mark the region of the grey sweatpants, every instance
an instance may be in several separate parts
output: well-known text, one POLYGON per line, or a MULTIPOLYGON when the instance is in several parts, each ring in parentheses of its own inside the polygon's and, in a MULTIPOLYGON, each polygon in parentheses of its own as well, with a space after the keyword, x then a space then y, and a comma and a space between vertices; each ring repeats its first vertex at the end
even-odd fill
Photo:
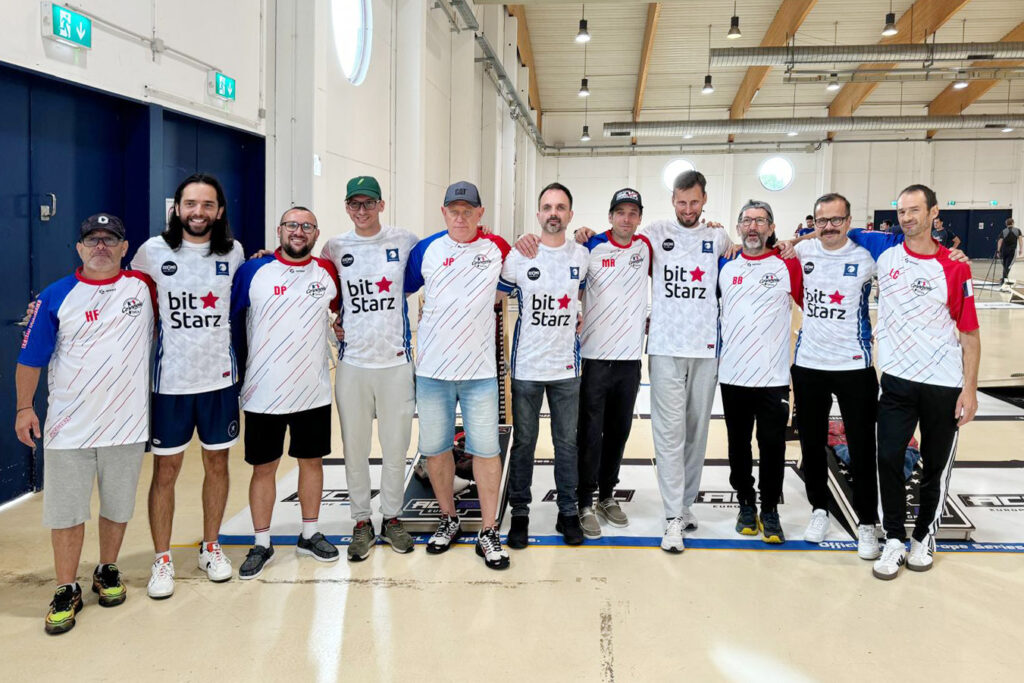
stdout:
POLYGON ((385 518, 398 517, 403 503, 406 459, 410 443, 412 419, 415 407, 414 368, 412 362, 389 368, 361 368, 342 361, 337 365, 335 393, 340 419, 351 517, 356 521, 369 519, 371 514, 371 485, 369 461, 373 421, 376 416, 383 461, 380 488, 380 509, 385 518))
POLYGON ((685 358, 651 355, 649 359, 651 386, 651 421, 656 460, 658 482, 667 519, 681 516, 684 507, 692 506, 697 497, 706 450, 709 422, 717 378, 718 358, 685 358))

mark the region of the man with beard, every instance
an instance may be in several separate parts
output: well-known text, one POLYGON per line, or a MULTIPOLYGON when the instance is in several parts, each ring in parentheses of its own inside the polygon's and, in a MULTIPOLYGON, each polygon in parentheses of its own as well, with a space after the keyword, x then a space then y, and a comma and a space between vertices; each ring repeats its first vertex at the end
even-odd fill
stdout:
POLYGON ((544 187, 539 196, 537 217, 542 230, 538 255, 532 259, 512 250, 504 263, 498 289, 514 293, 520 304, 511 353, 512 410, 515 429, 509 465, 509 501, 512 513, 508 544, 512 548, 525 548, 528 544, 529 504, 540 411, 546 393, 551 414, 551 427, 554 450, 554 471, 558 510, 556 529, 570 546, 584 542, 578 514, 575 488, 578 483, 576 438, 580 389, 580 359, 579 340, 576 333, 580 318, 579 295, 584 288, 589 259, 588 249, 565 238, 565 231, 572 218, 572 195, 566 187, 557 182, 544 187))
POLYGON ((310 256, 319 233, 316 217, 306 207, 294 207, 283 213, 277 230, 280 247, 273 253, 247 262, 238 271, 231 301, 232 328, 236 351, 245 370, 240 400, 246 417, 245 460, 254 467, 248 494, 255 535, 254 543, 239 571, 240 580, 256 579, 275 555, 269 532, 276 492, 276 473, 283 449, 286 430, 290 436, 289 455, 298 461, 298 494, 302 516, 302 531, 297 540, 296 552, 324 562, 337 561, 339 553, 317 528, 323 488, 323 457, 331 452, 331 390, 328 335, 329 310, 337 311, 339 290, 336 271, 330 261, 310 256))
POLYGON ((202 492, 203 537, 197 564, 213 582, 228 581, 232 575, 231 563, 217 542, 228 491, 228 448, 238 440, 239 418, 236 360, 232 351, 229 318, 232 278, 244 260, 242 245, 230 235, 224 191, 215 177, 199 173, 185 179, 177 188, 167 230, 142 244, 130 266, 155 280, 158 295, 159 329, 152 387, 152 446, 154 466, 149 496, 150 527, 156 554, 147 593, 152 599, 170 598, 175 588, 170 543, 175 502, 175 484, 182 465, 184 451, 196 430, 199 435, 205 472, 202 492))
POLYGON ((766 201, 749 200, 738 214, 737 227, 743 249, 737 258, 721 263, 717 282, 721 293, 721 348, 719 378, 728 438, 730 483, 738 495, 739 510, 735 529, 742 535, 756 535, 761 532, 766 543, 782 544, 785 538, 777 508, 781 496, 784 473, 785 431, 789 416, 789 358, 791 299, 800 305, 803 291, 800 265, 796 259, 783 259, 775 248, 775 227, 772 209, 766 201), (759 487, 762 512, 759 516, 752 472, 751 436, 756 422, 759 456, 759 487))

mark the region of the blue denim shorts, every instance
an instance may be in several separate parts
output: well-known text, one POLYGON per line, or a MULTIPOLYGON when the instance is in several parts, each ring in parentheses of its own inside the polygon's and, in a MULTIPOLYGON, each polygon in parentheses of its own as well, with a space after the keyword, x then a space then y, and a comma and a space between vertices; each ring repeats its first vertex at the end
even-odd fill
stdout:
POLYGON ((488 458, 498 456, 500 451, 498 436, 498 391, 496 378, 459 381, 442 380, 426 377, 416 376, 416 395, 419 424, 418 450, 425 457, 435 456, 452 450, 456 417, 456 402, 461 406, 463 426, 466 434, 466 452, 475 456, 488 458))

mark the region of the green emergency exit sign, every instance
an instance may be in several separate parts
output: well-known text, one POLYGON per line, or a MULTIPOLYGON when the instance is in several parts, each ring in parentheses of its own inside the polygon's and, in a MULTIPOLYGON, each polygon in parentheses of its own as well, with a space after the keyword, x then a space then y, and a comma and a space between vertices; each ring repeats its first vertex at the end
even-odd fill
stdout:
POLYGON ((236 100, 236 80, 218 71, 210 71, 208 74, 208 85, 210 93, 224 100, 236 100))
POLYGON ((50 8, 50 28, 53 33, 47 37, 76 47, 91 48, 92 22, 90 18, 80 13, 52 2, 50 8))

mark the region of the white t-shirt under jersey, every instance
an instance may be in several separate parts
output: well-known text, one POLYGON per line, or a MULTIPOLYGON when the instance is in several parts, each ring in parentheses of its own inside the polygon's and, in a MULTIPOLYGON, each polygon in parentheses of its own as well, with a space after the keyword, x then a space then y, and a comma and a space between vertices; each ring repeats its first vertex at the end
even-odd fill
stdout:
POLYGON ((519 302, 519 313, 515 327, 510 364, 513 379, 543 382, 567 379, 580 376, 580 346, 576 332, 580 290, 584 288, 590 254, 586 248, 569 239, 562 247, 554 248, 540 244, 536 258, 523 257, 516 249, 510 252, 503 266, 499 289, 506 292, 515 292, 519 302))
POLYGON ((867 250, 850 241, 837 250, 826 250, 819 240, 815 239, 799 243, 795 248, 800 261, 803 275, 803 319, 794 354, 794 364, 805 368, 835 371, 868 368, 872 365, 871 326, 868 309, 872 279, 876 272, 874 259, 867 250))
POLYGON ((231 252, 223 255, 210 253, 209 244, 195 244, 183 240, 178 250, 172 250, 161 236, 155 236, 143 243, 132 260, 131 268, 149 276, 156 283, 159 311, 158 334, 152 391, 163 394, 197 394, 229 387, 237 381, 237 367, 232 349, 229 321, 232 280, 244 259, 243 246, 235 239, 231 252))
POLYGON ((420 239, 406 230, 382 224, 380 232, 370 237, 361 237, 353 230, 332 238, 324 246, 321 257, 332 262, 339 275, 342 295, 340 313, 346 336, 340 347, 339 357, 342 362, 365 368, 387 368, 411 362, 410 331, 404 286, 405 268, 412 249, 420 239))
POLYGON ((730 244, 726 231, 701 225, 691 228, 682 227, 676 219, 655 221, 641 229, 639 233, 648 239, 653 253, 651 316, 647 345, 648 354, 693 358, 714 358, 717 354, 719 308, 716 288, 719 259, 730 244))

